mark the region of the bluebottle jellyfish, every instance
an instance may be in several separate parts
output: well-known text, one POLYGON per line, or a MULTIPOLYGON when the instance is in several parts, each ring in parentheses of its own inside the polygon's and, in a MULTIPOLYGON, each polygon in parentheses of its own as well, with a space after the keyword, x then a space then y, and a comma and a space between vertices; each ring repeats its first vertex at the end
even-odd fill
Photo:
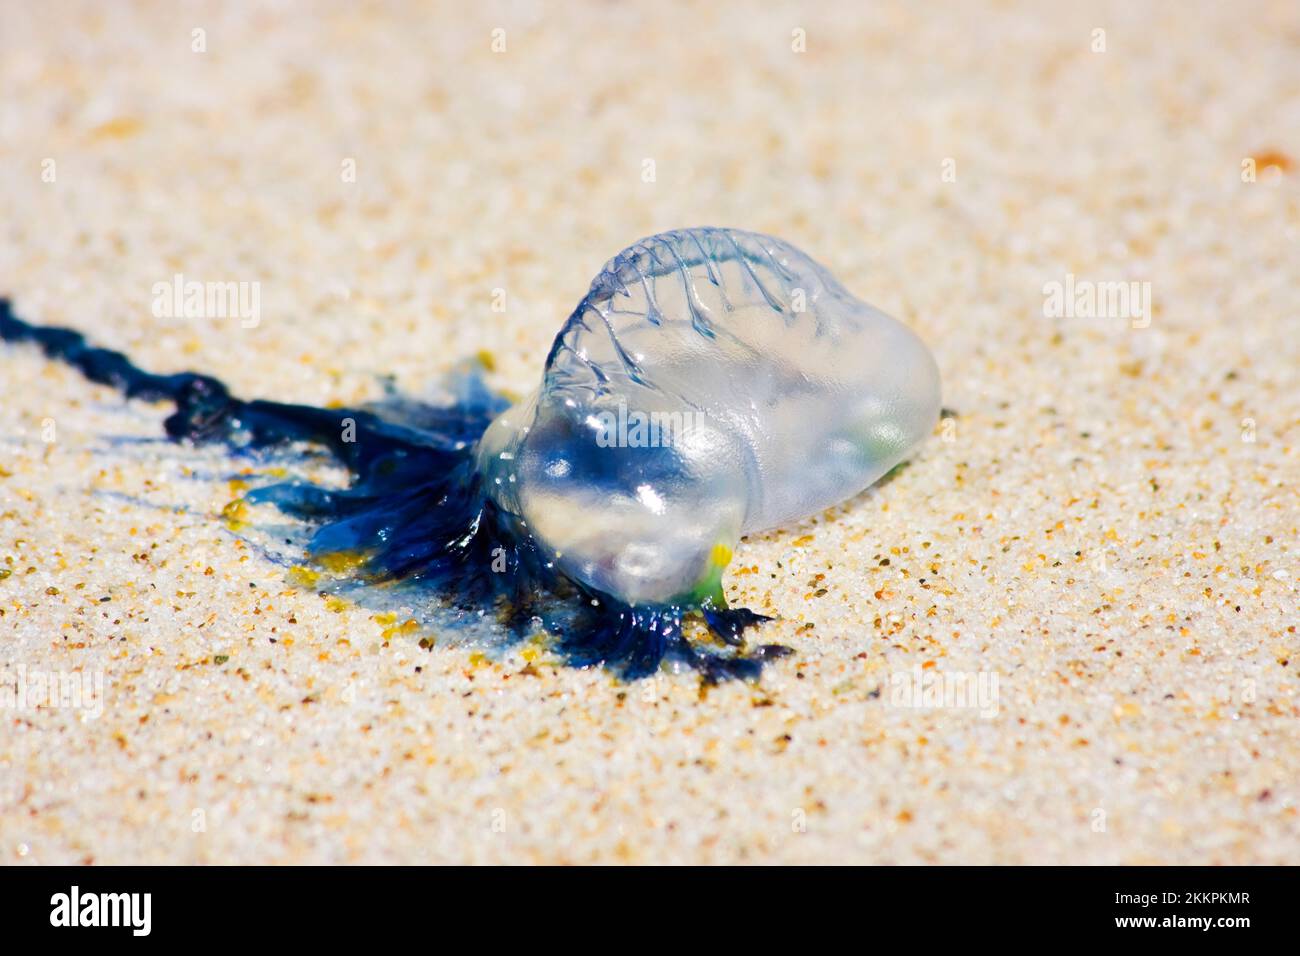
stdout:
POLYGON ((931 432, 940 414, 939 370, 925 345, 906 326, 853 296, 822 266, 782 239, 733 229, 693 228, 662 233, 635 243, 606 263, 553 342, 538 389, 511 405, 470 372, 460 380, 455 402, 441 408, 407 401, 359 409, 323 408, 235 398, 216 378, 191 372, 157 376, 140 369, 119 353, 91 346, 76 330, 27 324, 0 299, 0 339, 30 343, 130 397, 174 403, 164 426, 172 439, 224 443, 242 454, 297 441, 324 447, 351 470, 352 483, 343 490, 297 481, 265 485, 247 493, 250 503, 268 502, 313 528, 307 553, 322 562, 335 553, 361 554, 360 572, 370 582, 405 581, 428 587, 462 608, 493 608, 508 631, 521 637, 542 626, 574 665, 606 664, 628 679, 652 673, 666 657, 697 667, 708 681, 757 675, 764 661, 790 652, 779 644, 746 645, 743 632, 766 617, 726 603, 721 576, 742 536, 798 520, 857 495, 915 452, 931 432), (688 639, 682 624, 699 614, 714 641, 688 639))

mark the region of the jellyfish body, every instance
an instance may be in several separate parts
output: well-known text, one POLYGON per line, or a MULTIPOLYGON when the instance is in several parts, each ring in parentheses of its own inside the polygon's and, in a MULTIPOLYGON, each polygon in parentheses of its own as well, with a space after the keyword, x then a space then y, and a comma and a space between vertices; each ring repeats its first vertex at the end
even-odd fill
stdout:
POLYGON ((518 535, 529 535, 565 575, 590 590, 633 605, 722 605, 720 577, 741 535, 796 521, 856 495, 914 452, 933 429, 941 408, 936 363, 921 340, 901 323, 849 294, 828 271, 792 245, 769 236, 729 229, 697 228, 665 233, 637 242, 607 263, 554 341, 538 391, 497 417, 478 444, 477 461, 487 493, 518 535))

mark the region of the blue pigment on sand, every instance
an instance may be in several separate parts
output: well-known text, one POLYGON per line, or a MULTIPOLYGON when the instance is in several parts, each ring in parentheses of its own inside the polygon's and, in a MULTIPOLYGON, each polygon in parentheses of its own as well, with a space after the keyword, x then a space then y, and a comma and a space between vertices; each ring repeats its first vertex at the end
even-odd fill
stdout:
POLYGON ((606 664, 628 679, 651 674, 666 659, 687 663, 709 680, 757 677, 763 662, 790 652, 778 644, 745 645, 744 631, 768 618, 725 602, 721 575, 743 535, 787 524, 851 498, 913 454, 940 416, 938 371, 926 347, 904 326, 851 295, 820 265, 782 240, 737 230, 704 228, 667 232, 635 243, 605 265, 554 341, 539 389, 512 407, 472 372, 458 378, 454 402, 440 407, 404 400, 359 409, 323 408, 235 398, 221 381, 198 373, 150 374, 120 353, 95 347, 75 330, 27 324, 0 299, 0 340, 31 344, 128 397, 174 404, 164 428, 173 440, 221 444, 242 455, 297 442, 324 448, 351 471, 351 485, 339 490, 301 481, 265 485, 245 495, 250 504, 269 503, 312 529, 307 556, 328 566, 331 555, 359 555, 353 576, 368 584, 399 582, 426 589, 463 609, 491 610, 508 635, 522 640, 543 627, 569 662, 580 666, 606 664), (688 639, 682 625, 695 614, 709 634, 688 639))

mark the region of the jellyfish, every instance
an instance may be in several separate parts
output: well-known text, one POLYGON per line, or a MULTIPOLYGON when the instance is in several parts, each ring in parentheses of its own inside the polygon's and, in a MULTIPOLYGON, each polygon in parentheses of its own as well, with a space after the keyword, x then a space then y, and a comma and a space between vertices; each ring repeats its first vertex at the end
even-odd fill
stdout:
POLYGON ((219 380, 200 374, 151 375, 118 353, 93 347, 74 330, 28 325, 0 300, 0 339, 30 342, 129 396, 175 403, 164 427, 176 440, 223 442, 243 453, 299 440, 325 447, 351 469, 352 484, 340 490, 292 480, 249 491, 250 503, 269 502, 313 527, 308 553, 319 561, 339 552, 362 555, 357 571, 373 581, 413 581, 465 606, 495 607, 506 627, 524 633, 540 619, 572 664, 610 666, 629 680, 654 672, 667 657, 687 663, 710 680, 757 676, 764 661, 790 652, 777 643, 746 647, 745 633, 768 618, 727 604, 721 579, 743 536, 787 525, 852 498, 917 452, 940 417, 939 369, 925 344, 906 326, 848 292, 825 268, 784 240, 736 229, 704 227, 669 231, 636 242, 606 263, 554 339, 537 389, 509 404, 471 370, 456 381, 456 401, 440 408, 406 401, 356 410, 237 400, 219 380), (699 616, 720 647, 687 638, 686 622, 699 616))

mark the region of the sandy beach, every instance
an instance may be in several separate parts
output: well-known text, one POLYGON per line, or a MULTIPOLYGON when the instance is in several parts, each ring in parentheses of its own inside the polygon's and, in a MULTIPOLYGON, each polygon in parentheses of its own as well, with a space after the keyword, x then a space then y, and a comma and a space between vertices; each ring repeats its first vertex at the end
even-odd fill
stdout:
POLYGON ((543 640, 498 650, 444 638, 408 607, 384 611, 324 595, 244 535, 230 505, 270 465, 163 439, 164 405, 128 400, 25 347, 0 347, 0 863, 1300 863, 1300 7, 1293 2, 732 4, 54 3, 0 7, 0 293, 25 320, 73 327, 151 370, 211 372, 244 397, 354 406, 395 390, 424 398, 459 361, 481 355, 494 388, 520 395, 535 387, 552 338, 605 260, 638 238, 676 226, 727 225, 782 236, 824 263, 852 291, 915 329, 939 361, 947 417, 917 459, 886 482, 819 516, 742 542, 723 582, 730 601, 777 617, 758 634, 795 650, 754 681, 706 686, 689 670, 632 682, 566 665, 543 640), (187 318, 158 308, 159 287, 180 277, 258 290, 223 317, 187 318))

